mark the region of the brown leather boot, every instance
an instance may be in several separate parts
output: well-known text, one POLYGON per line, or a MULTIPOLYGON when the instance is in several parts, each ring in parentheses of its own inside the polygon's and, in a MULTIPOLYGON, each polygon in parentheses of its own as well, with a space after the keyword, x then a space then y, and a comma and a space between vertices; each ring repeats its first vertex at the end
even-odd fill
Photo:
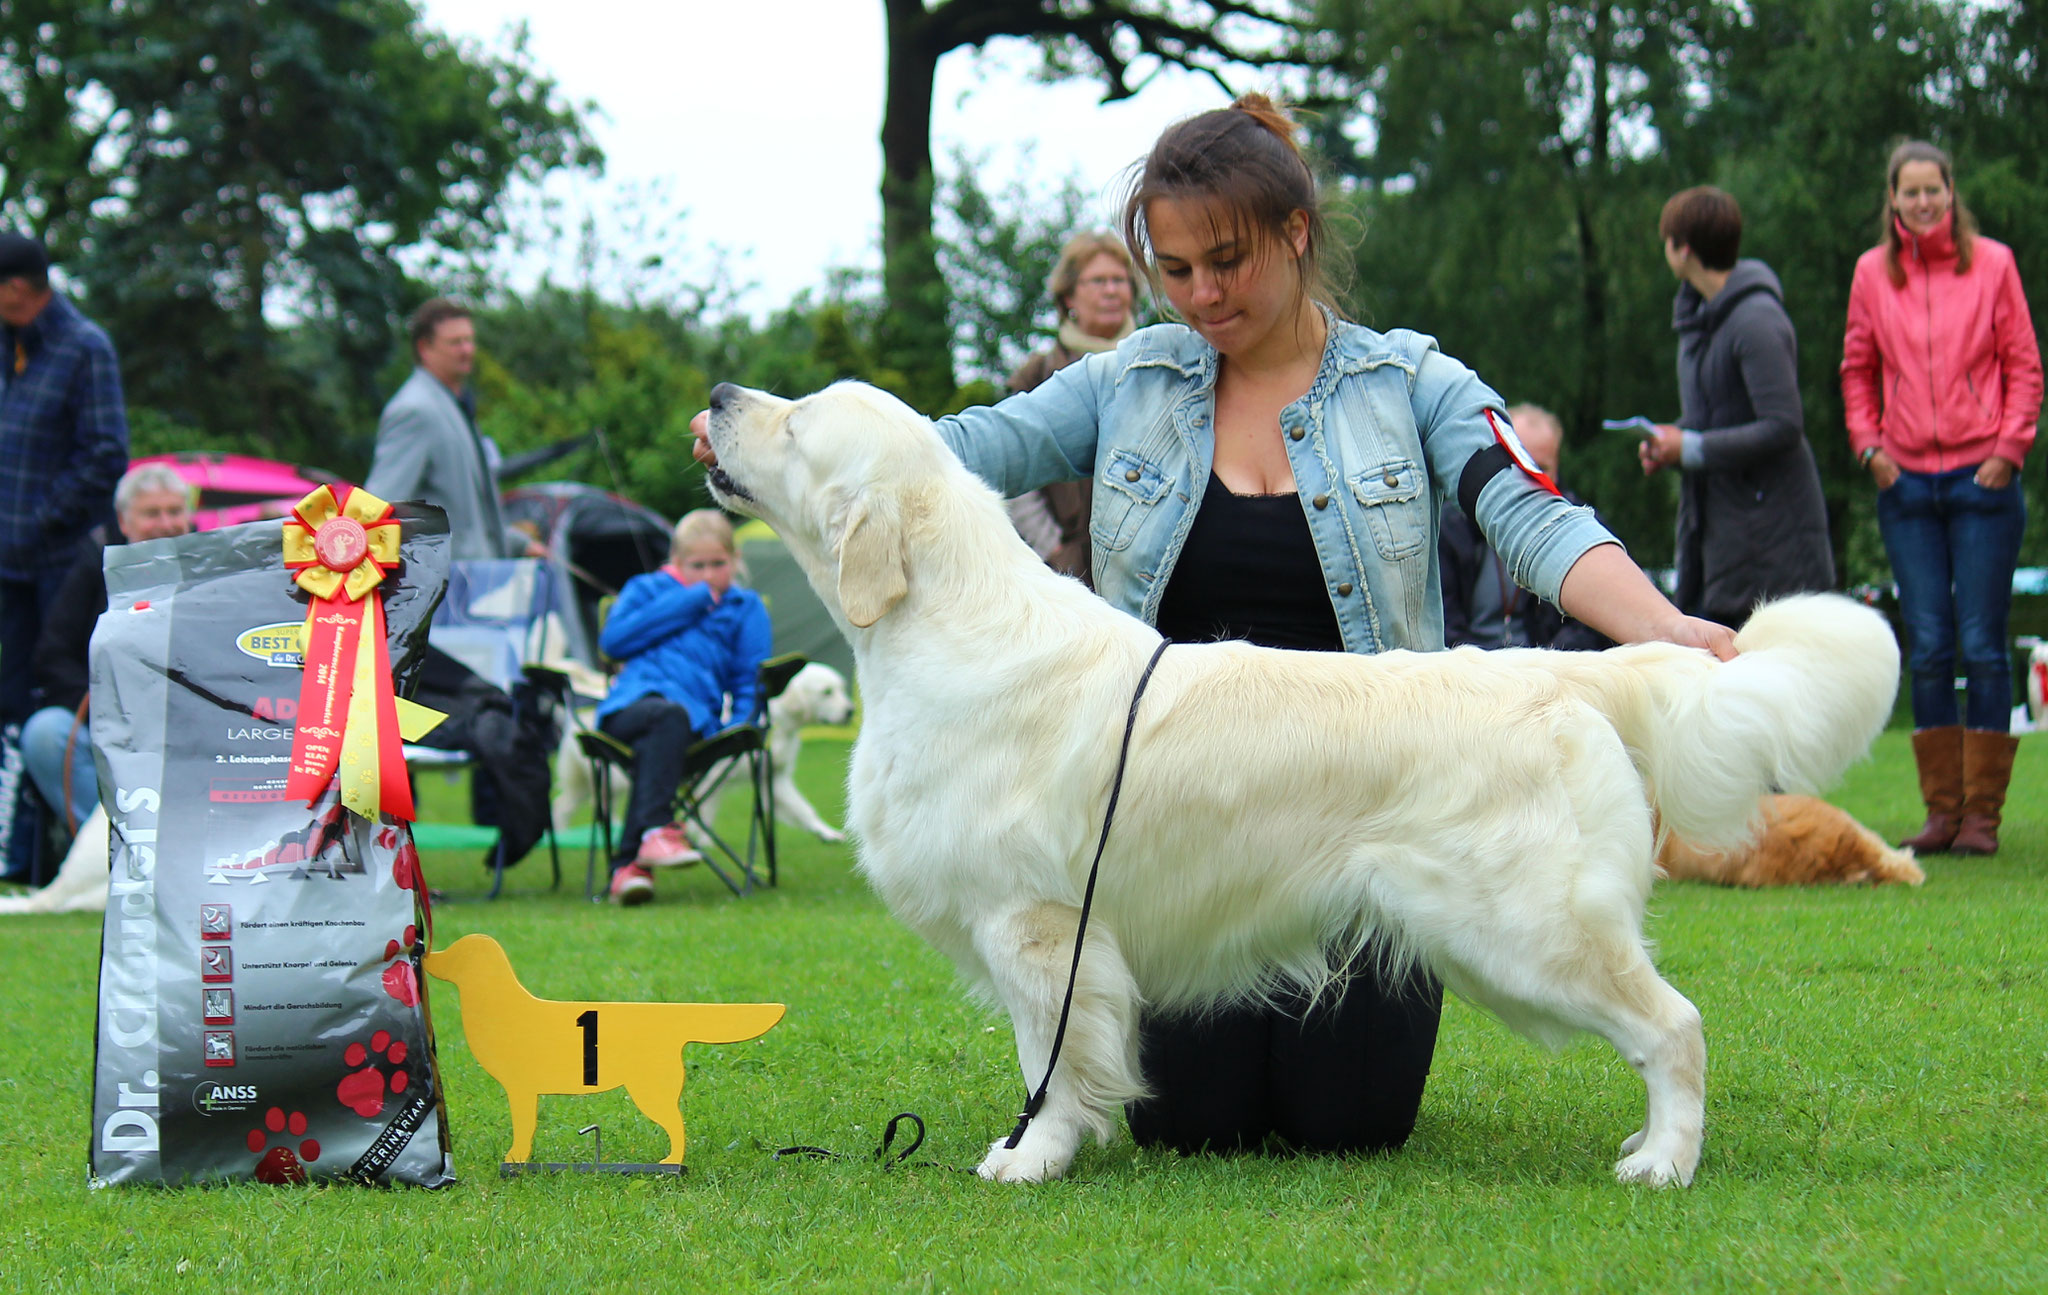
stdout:
POLYGON ((1994 855, 1998 849, 1998 829, 2019 739, 2002 732, 1968 729, 1963 734, 1964 795, 1961 821, 1949 850, 1956 855, 1994 855))
POLYGON ((1911 737, 1922 797, 1929 814, 1920 831, 1899 843, 1921 855, 1947 853, 1958 830, 1964 793, 1963 768, 1963 729, 1956 725, 1915 731, 1911 737))

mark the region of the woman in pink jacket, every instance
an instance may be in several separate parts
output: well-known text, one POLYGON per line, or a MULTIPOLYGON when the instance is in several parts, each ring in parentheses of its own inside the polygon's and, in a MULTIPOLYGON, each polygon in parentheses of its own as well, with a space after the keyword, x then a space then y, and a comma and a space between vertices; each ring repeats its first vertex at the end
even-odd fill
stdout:
POLYGON ((1956 195, 1949 156, 1929 143, 1911 140, 1894 149, 1888 165, 1885 239, 1857 262, 1851 291, 1841 373, 1851 448, 1876 482, 1879 526, 1894 572, 1909 638, 1915 757, 1928 820, 1905 844, 1923 853, 1993 854, 2017 739, 2009 736, 2011 670, 2007 634, 2011 584, 2026 516, 2017 472, 2033 440, 2044 389, 2039 351, 2011 249, 1982 235, 1956 195), (1954 686, 1958 663, 1967 682, 1967 703, 1960 716, 1954 686))

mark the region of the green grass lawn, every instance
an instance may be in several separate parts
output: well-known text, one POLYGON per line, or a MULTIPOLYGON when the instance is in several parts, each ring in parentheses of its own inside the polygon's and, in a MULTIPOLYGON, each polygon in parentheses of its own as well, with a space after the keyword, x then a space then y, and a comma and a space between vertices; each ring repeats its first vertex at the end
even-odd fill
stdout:
MULTIPOLYGON (((1765 892, 1664 885, 1653 900, 1661 967, 1705 1013, 1710 1059, 1707 1152, 1690 1191, 1623 1189, 1608 1169, 1641 1110, 1642 1086, 1604 1043, 1545 1055, 1460 1003, 1450 1002, 1417 1134, 1402 1153, 1374 1159, 1200 1158, 1137 1152, 1126 1139, 1083 1151, 1066 1181, 1030 1187, 985 1185, 966 1171, 1011 1122, 1023 1095, 1006 1023, 964 1001, 941 960, 888 918, 852 872, 848 851, 786 831, 782 887, 740 902, 700 868, 662 874, 655 905, 622 912, 581 899, 582 851, 564 859, 564 890, 548 892, 544 851, 515 871, 504 899, 487 905, 475 849, 428 855, 429 879, 453 895, 436 913, 439 943, 479 930, 502 941, 531 990, 553 998, 787 1002, 786 1021, 755 1043, 690 1048, 688 1175, 665 1181, 576 1176, 501 1181, 495 1167, 510 1141, 504 1098, 464 1047, 459 998, 435 981, 433 1001, 461 1183, 447 1190, 85 1188, 98 917, 14 919, 0 930, 0 975, 12 990, 0 1052, 0 1199, 0 1289, 257 1291, 506 1290, 1728 1291, 2048 1290, 2048 745, 2022 748, 2001 856, 1991 861, 1929 860, 1926 887, 1765 892), (886 1171, 865 1158, 890 1114, 919 1112, 931 1133, 913 1165, 886 1171), (832 1161, 773 1159, 772 1150, 798 1142, 855 1153, 832 1161)), ((602 1123, 606 1159, 658 1159, 663 1137, 619 1095, 543 1099, 537 1159, 587 1159, 578 1126, 602 1123)), ((1893 839, 1920 821, 1905 734, 1891 731, 1834 798, 1893 839)), ((805 788, 827 817, 838 817, 842 741, 806 746, 805 788)), ((426 816, 455 816, 458 789, 427 777, 426 816)))

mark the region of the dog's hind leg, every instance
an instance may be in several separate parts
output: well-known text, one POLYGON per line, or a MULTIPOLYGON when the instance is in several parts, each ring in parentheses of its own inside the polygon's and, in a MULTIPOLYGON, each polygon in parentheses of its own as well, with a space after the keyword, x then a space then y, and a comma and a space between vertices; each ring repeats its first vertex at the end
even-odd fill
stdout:
POLYGON ((668 1153, 660 1163, 681 1165, 685 1150, 685 1131, 679 1103, 685 1078, 682 1062, 678 1056, 673 1076, 661 1075, 658 1082, 652 1078, 628 1085, 628 1092, 636 1107, 669 1135, 670 1145, 668 1153))
POLYGON ((1657 1186, 1690 1184, 1700 1156, 1704 1116, 1705 1048, 1699 1011, 1658 975, 1639 946, 1614 950, 1582 950, 1552 962, 1533 977, 1525 965, 1506 989, 1498 979, 1476 984, 1470 968, 1448 969, 1446 979, 1462 994, 1496 1013, 1517 1030, 1555 1045, 1580 1029, 1606 1038, 1643 1080, 1648 1091, 1644 1125, 1623 1142, 1615 1173, 1619 1180, 1657 1186))
POLYGON ((1659 976, 1644 957, 1626 976, 1619 997, 1626 1003, 1596 1030, 1609 1040, 1644 1080, 1648 1094, 1644 1126, 1623 1142, 1615 1171, 1618 1180, 1658 1186, 1690 1184, 1700 1157, 1704 1116, 1705 1048, 1700 1015, 1694 1005, 1659 976), (1638 1009, 1637 1002, 1646 1000, 1646 1010, 1638 1009))
POLYGON ((1699 1160, 1704 1122, 1705 1048, 1699 1011, 1656 972, 1636 933, 1632 905, 1592 902, 1582 892, 1576 903, 1559 903, 1535 919, 1481 932, 1482 942, 1464 944, 1440 970, 1448 986, 1497 1014, 1515 1030, 1554 1046, 1583 1030, 1609 1041, 1647 1085, 1647 1109, 1642 1128, 1625 1141, 1615 1171, 1620 1180, 1658 1186, 1689 1183, 1699 1160))
MULTIPOLYGON (((997 1141, 977 1170, 984 1178, 1000 1181, 1037 1181, 1059 1177, 1067 1168, 1085 1131, 1105 1141, 1114 1128, 1115 1112, 1124 1102, 1144 1095, 1136 1056, 1139 992, 1111 929, 1095 920, 1087 932, 1063 1040, 1043 1104, 1014 1150, 997 1141)), ((1067 990, 1079 912, 1070 905, 1042 904, 1000 918, 975 931, 974 945, 1013 1021, 1027 1092, 1034 1091, 1045 1075, 1067 990)))

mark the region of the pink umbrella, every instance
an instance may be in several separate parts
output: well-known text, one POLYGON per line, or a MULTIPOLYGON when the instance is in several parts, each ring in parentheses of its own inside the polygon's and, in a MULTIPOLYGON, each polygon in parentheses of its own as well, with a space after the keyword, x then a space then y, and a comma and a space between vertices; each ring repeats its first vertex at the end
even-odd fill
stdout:
POLYGON ((130 467, 151 463, 168 464, 199 491, 194 526, 202 530, 286 515, 302 497, 320 485, 336 483, 341 479, 322 470, 237 454, 188 450, 134 460, 130 467))

